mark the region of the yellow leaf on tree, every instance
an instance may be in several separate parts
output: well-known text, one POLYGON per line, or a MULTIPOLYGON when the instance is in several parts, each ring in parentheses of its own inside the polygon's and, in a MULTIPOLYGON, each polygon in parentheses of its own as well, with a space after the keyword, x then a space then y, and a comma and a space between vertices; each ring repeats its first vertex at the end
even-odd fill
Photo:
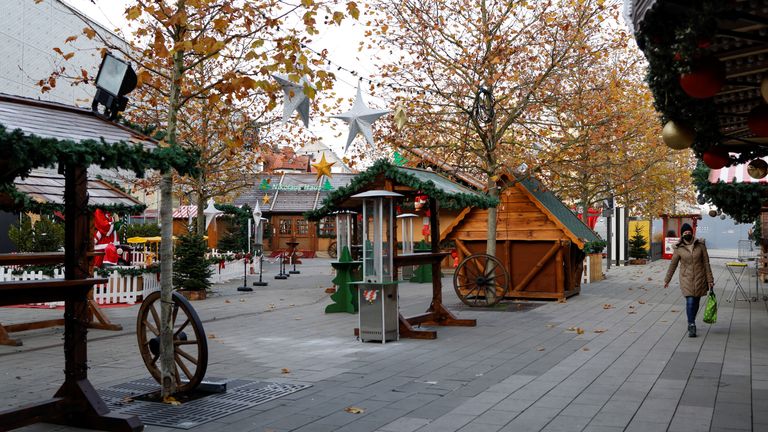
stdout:
POLYGON ((87 27, 83 29, 82 32, 88 39, 92 39, 96 36, 96 32, 91 28, 89 27, 87 27))
POLYGON ((127 9, 125 14, 127 19, 130 20, 135 20, 140 17, 141 13, 141 10, 139 6, 134 6, 127 9))

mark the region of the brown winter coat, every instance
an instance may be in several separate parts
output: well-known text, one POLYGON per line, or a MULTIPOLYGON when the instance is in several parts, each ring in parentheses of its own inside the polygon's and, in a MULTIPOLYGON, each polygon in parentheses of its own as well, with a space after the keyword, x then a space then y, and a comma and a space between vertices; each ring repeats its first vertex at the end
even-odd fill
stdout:
POLYGON ((709 285, 714 282, 713 276, 709 262, 709 256, 704 242, 696 238, 693 244, 692 251, 682 243, 682 241, 673 246, 674 252, 665 279, 665 284, 669 283, 679 263, 681 263, 679 276, 680 288, 684 296, 694 296, 699 297, 706 296, 709 289, 709 285))

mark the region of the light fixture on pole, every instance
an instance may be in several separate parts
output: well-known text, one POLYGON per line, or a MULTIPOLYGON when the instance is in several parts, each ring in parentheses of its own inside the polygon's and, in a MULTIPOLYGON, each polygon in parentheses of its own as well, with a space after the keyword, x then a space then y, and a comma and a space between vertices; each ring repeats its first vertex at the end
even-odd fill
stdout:
POLYGON ((116 120, 118 114, 126 108, 128 100, 125 96, 137 87, 137 76, 130 64, 107 53, 103 59, 98 73, 95 82, 97 89, 92 105, 92 111, 99 116, 112 121, 116 120), (99 111, 99 105, 103 106, 103 111, 99 111))

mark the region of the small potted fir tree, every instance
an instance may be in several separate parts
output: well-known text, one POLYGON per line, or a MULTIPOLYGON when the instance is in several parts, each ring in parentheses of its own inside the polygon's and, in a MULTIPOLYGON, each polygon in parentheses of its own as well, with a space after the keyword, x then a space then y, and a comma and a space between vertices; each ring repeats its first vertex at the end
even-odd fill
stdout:
POLYGON ((640 225, 639 224, 635 226, 635 233, 629 241, 630 251, 629 250, 630 260, 630 264, 639 265, 647 264, 647 259, 648 253, 645 247, 648 243, 642 232, 640 225))
POLYGON ((213 273, 205 256, 207 249, 207 242, 203 237, 193 233, 189 233, 181 236, 176 244, 174 266, 173 283, 180 293, 191 300, 200 300, 205 299, 207 290, 211 285, 210 278, 213 273))

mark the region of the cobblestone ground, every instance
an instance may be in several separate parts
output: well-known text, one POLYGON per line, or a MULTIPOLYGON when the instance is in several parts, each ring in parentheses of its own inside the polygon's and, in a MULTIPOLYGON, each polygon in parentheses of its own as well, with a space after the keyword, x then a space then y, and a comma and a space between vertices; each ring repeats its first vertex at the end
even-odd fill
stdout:
MULTIPOLYGON (((768 430, 768 313, 765 302, 725 301, 734 288, 723 259, 712 259, 720 305, 718 324, 710 326, 698 320, 699 338, 687 338, 684 305, 675 282, 666 291, 661 285, 667 262, 610 269, 606 280, 584 286, 581 293, 564 303, 540 302, 537 307, 510 307, 508 311, 480 311, 463 308, 453 293, 450 276, 443 279, 445 302, 459 317, 477 318, 478 327, 440 327, 437 340, 403 340, 385 345, 359 342, 353 335, 357 315, 322 313, 329 300, 323 289, 331 285, 331 269, 327 259, 307 259, 301 273, 283 281, 273 280, 274 265, 266 265, 267 286, 246 294, 235 291, 241 281, 215 286, 213 297, 194 303, 208 333, 210 354, 209 375, 263 381, 313 384, 310 388, 192 429, 196 431, 394 431, 673 431, 768 430), (357 415, 344 410, 349 406, 362 409, 357 415)), ((50 397, 62 379, 61 328, 13 334, 24 341, 24 347, 0 347, 0 410, 50 397)), ((90 379, 98 389, 149 376, 138 354, 134 332, 138 306, 106 309, 111 319, 125 326, 122 332, 93 331, 89 333, 90 379)), ((401 309, 405 316, 422 312, 428 307, 431 285, 403 284, 400 289, 401 309)), ((60 316, 60 311, 0 308, 0 320, 5 323, 60 316)), ((36 424, 21 431, 74 431, 78 429, 36 424)), ((147 425, 147 432, 176 430, 147 425)), ((754 279, 746 280, 750 295, 755 292, 754 279)))

